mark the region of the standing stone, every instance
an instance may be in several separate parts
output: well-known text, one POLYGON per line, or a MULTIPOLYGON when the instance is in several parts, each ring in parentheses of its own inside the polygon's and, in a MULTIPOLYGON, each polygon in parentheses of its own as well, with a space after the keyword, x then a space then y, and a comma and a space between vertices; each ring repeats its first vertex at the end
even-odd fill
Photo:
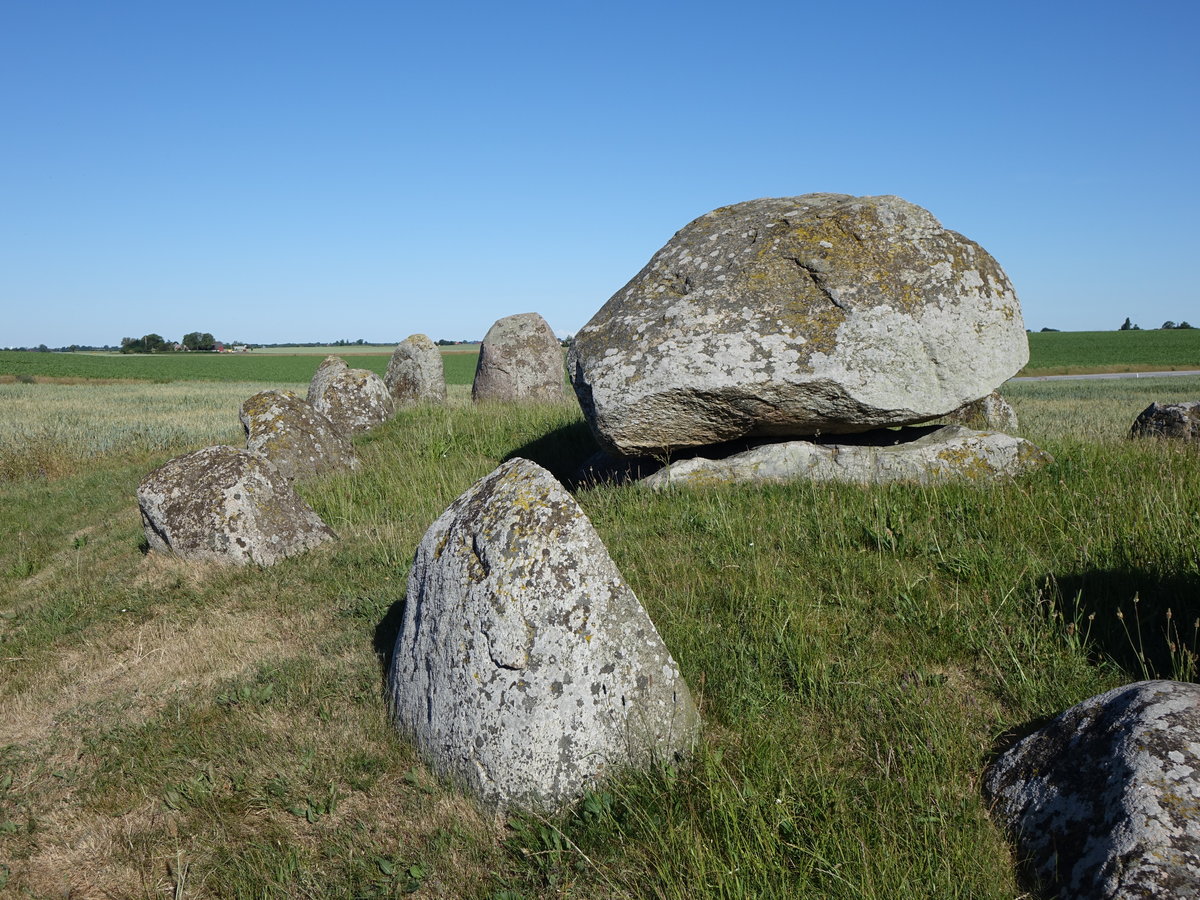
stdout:
POLYGON ((445 404, 447 393, 442 355, 437 346, 425 334, 414 334, 402 341, 394 350, 384 379, 397 407, 424 403, 445 404))
POLYGON ((351 369, 343 359, 330 355, 318 367, 310 384, 307 399, 312 406, 329 418, 341 434, 350 435, 361 433, 390 419, 395 411, 394 401, 382 378, 367 369, 351 369))
POLYGON ((358 462, 350 441, 337 431, 330 419, 291 391, 268 390, 254 395, 241 404, 240 418, 246 433, 246 449, 265 455, 289 480, 302 479, 339 470, 357 468, 358 462))
POLYGON ((213 561, 218 563, 271 565, 285 557, 307 550, 337 537, 299 497, 286 477, 261 454, 219 445, 177 457, 145 476, 137 492, 146 540, 153 551, 171 551, 185 559, 213 561))
POLYGON ((812 194, 789 198, 756 200, 714 210, 681 229, 576 335, 567 366, 585 415, 604 449, 627 455, 653 454, 754 436, 785 437, 857 432, 936 419, 997 388, 1028 361, 1028 344, 1017 296, 999 264, 977 244, 941 226, 929 212, 899 198, 812 194))
POLYGON ((1131 429, 1131 437, 1153 437, 1177 439, 1191 441, 1200 441, 1200 401, 1188 401, 1174 404, 1162 404, 1154 402, 1137 417, 1131 429))
POLYGON ((1167 681, 1149 681, 1127 685, 1090 699, 1070 709, 1002 754, 986 773, 984 788, 993 801, 993 813, 1009 832, 1036 877, 1060 898, 1200 898, 1200 685, 1167 681))
POLYGON ((905 482, 931 484, 955 481, 982 484, 1008 479, 1033 471, 1053 461, 1051 456, 1026 440, 996 432, 981 432, 954 425, 876 431, 835 441, 793 441, 772 443, 715 460, 699 456, 672 463, 642 480, 643 486, 658 489, 674 486, 695 487, 743 482, 782 482, 799 480, 867 484, 905 482))
POLYGON ((1018 421, 1015 411, 997 390, 986 396, 966 404, 945 417, 948 422, 982 430, 1005 431, 1014 431, 1018 429, 1018 421))
POLYGON ((505 317, 495 322, 486 335, 481 345, 471 394, 475 401, 555 401, 565 398, 565 378, 562 347, 548 323, 536 312, 505 317))
POLYGON ((458 498, 427 531, 417 550, 408 583, 407 600, 388 679, 398 724, 437 771, 460 782, 488 804, 552 809, 580 795, 593 781, 621 767, 671 759, 690 750, 700 721, 689 691, 653 624, 614 565, 595 530, 569 493, 544 469, 519 457, 505 463, 458 498))

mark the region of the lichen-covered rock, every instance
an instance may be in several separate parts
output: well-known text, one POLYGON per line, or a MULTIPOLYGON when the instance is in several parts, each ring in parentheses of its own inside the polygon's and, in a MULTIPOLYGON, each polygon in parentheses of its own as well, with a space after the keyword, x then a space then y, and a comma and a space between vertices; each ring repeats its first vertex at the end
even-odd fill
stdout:
POLYGON ((268 390, 254 395, 241 404, 240 419, 246 434, 246 449, 266 456, 288 479, 302 479, 339 470, 356 468, 358 464, 352 445, 335 427, 327 417, 291 391, 268 390))
POLYGON ((690 750, 699 726, 698 714, 684 680, 651 621, 609 557, 605 546, 576 502, 548 472, 528 460, 514 459, 504 464, 457 499, 427 531, 416 552, 409 579, 406 605, 388 679, 398 724, 437 771, 465 785, 487 804, 552 809, 578 796, 595 780, 621 767, 671 759, 690 750))
POLYGON ((1173 404, 1162 404, 1155 402, 1138 415, 1131 429, 1131 437, 1154 437, 1176 439, 1191 441, 1200 441, 1200 401, 1187 401, 1173 404))
POLYGON ((838 442, 791 441, 767 444, 723 458, 711 459, 697 456, 670 464, 639 482, 646 487, 698 486, 739 482, 830 481, 869 484, 900 482, 934 483, 952 481, 984 482, 1014 477, 1052 462, 1051 456, 1026 440, 999 433, 974 431, 959 425, 874 431, 864 435, 839 437, 838 442))
POLYGON ((138 488, 138 500, 146 539, 152 551, 171 551, 183 558, 224 563, 270 565, 285 557, 307 550, 337 537, 296 493, 288 479, 263 456, 247 450, 217 445, 172 459, 145 477, 138 488))
POLYGON ((1200 685, 1166 681, 1149 681, 1128 685, 1090 699, 1070 709, 1002 754, 987 772, 984 786, 993 803, 993 814, 1006 828, 1037 879, 1061 900, 1105 898, 1200 898, 1200 685))
POLYGON ((1028 345, 1018 299, 1000 265, 977 244, 941 226, 928 212, 899 198, 814 194, 789 198, 756 200, 714 210, 684 227, 576 335, 567 366, 585 415, 603 447, 634 456, 718 443, 748 436, 784 437, 856 432, 935 419, 998 387, 1028 360, 1028 345))
POLYGON ((313 407, 328 417, 340 433, 347 435, 362 433, 377 425, 387 421, 394 415, 395 405, 390 392, 382 378, 367 369, 351 369, 343 359, 330 355, 318 367, 310 384, 307 400, 313 407))
POLYGON ((422 403, 441 404, 446 402, 447 394, 443 362, 441 352, 431 339, 423 334, 414 334, 405 339, 395 348, 385 374, 384 380, 397 406, 413 405, 422 403))
POLYGON ((565 376, 562 346, 547 322, 538 313, 526 313, 501 318, 492 325, 481 344, 472 391, 474 401, 555 401, 565 398, 565 376))
POLYGON ((1018 429, 1018 421, 1015 411, 997 390, 986 396, 966 404, 945 417, 947 422, 978 429, 1001 431, 1014 431, 1018 429))

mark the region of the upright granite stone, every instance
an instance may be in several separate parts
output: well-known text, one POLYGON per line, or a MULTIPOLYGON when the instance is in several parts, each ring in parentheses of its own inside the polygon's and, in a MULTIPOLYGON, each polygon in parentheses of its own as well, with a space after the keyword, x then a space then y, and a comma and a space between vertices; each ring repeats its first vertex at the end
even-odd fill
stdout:
POLYGON ((949 423, 959 424, 976 429, 1003 431, 1016 431, 1019 425, 1015 411, 998 391, 994 391, 986 396, 966 404, 945 417, 949 423))
POLYGON ((407 600, 390 671, 389 684, 398 725, 437 771, 461 783, 489 805, 553 809, 580 795, 594 780, 623 767, 674 758, 689 751, 699 728, 699 716, 683 678, 652 623, 614 565, 597 533, 569 493, 543 468, 520 458, 505 463, 457 499, 428 530, 416 551, 408 584, 407 600))
POLYGON ((977 244, 941 226, 929 212, 899 198, 812 194, 789 198, 756 200, 714 210, 681 229, 576 335, 567 365, 585 416, 604 448, 627 455, 653 454, 756 436, 784 437, 857 432, 936 419, 997 388, 1028 360, 1028 345, 1018 299, 1001 266, 977 244))
POLYGON ((425 403, 442 404, 446 402, 447 394, 443 362, 441 352, 430 338, 423 334, 414 334, 402 341, 395 349, 388 366, 384 380, 395 402, 398 407, 425 403))
POLYGON ((481 344, 472 391, 474 401, 555 401, 565 398, 565 377, 562 346, 547 322, 536 312, 505 317, 495 322, 481 344))
POLYGON ((346 436, 361 433, 377 425, 387 421, 394 415, 395 405, 390 392, 382 378, 367 369, 351 369, 343 359, 330 355, 320 364, 310 384, 307 399, 312 406, 331 420, 338 431, 346 436))
POLYGON ((246 450, 218 445, 177 457, 147 475, 138 488, 138 500, 145 535, 151 551, 170 551, 183 558, 233 564, 271 565, 288 556, 307 550, 337 537, 299 497, 288 480, 265 456, 246 450))
POLYGON ((699 456, 674 462, 642 480, 644 486, 657 489, 673 486, 702 486, 743 482, 782 482, 798 480, 868 484, 903 482, 929 484, 955 481, 981 484, 1015 477, 1053 462, 1051 455, 1025 440, 1000 433, 974 431, 959 425, 948 425, 874 431, 863 435, 813 441, 792 441, 771 443, 714 460, 699 456))
POLYGON ((1047 893, 1065 900, 1103 898, 1200 898, 1200 685, 1166 681, 1147 681, 1121 687, 1078 704, 1001 755, 987 772, 984 786, 993 803, 993 814, 1003 824, 1047 893))
POLYGON ((246 432, 246 449, 264 455, 289 479, 295 480, 357 467, 358 462, 351 444, 335 427, 329 419, 291 391, 269 390, 253 395, 242 404, 239 417, 246 432))
POLYGON ((1200 441, 1200 401, 1188 401, 1179 403, 1167 404, 1153 403, 1137 416, 1131 430, 1131 437, 1154 437, 1190 441, 1200 441))

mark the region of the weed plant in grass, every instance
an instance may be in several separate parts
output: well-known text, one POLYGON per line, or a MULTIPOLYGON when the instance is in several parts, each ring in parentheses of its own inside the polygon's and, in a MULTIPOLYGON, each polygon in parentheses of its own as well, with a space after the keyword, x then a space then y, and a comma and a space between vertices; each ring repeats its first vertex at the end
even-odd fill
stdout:
POLYGON ((305 496, 342 536, 340 543, 267 569, 215 569, 142 554, 133 493, 139 470, 110 457, 63 479, 0 483, 0 525, 36 520, 37 564, 22 566, 11 543, 0 547, 0 705, 0 854, 12 890, 51 894, 206 897, 391 896, 410 890, 432 897, 1005 897, 1020 894, 1010 853, 978 794, 980 774, 1004 735, 1116 684, 1149 675, 1194 675, 1200 491, 1196 450, 1124 438, 1133 415, 1149 402, 1200 388, 1173 378, 1162 383, 1024 384, 1007 388, 1029 437, 1056 455, 1056 464, 1021 481, 982 487, 788 485, 651 493, 627 486, 582 487, 576 494, 681 666, 702 707, 707 732, 691 763, 618 777, 560 816, 493 819, 433 777, 391 730, 382 687, 413 550, 429 523, 463 490, 510 455, 525 455, 563 475, 595 449, 573 406, 468 406, 411 410, 357 442, 363 468, 306 485, 305 496))

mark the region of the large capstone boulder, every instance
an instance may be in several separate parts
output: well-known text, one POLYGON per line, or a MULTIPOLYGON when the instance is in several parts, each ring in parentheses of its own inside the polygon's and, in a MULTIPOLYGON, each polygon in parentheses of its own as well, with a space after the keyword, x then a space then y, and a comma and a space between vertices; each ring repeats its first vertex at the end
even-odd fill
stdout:
POLYGON ((447 394, 443 362, 441 352, 431 339, 423 334, 414 334, 402 341, 395 349, 388 365, 384 380, 397 406, 405 406, 426 403, 441 404, 446 402, 447 394))
POLYGON ((475 401, 555 401, 565 398, 565 376, 562 346, 547 322, 537 312, 507 316, 495 322, 487 333, 481 345, 471 394, 475 401))
POLYGON ((1177 403, 1162 404, 1155 402, 1138 415, 1131 429, 1131 437, 1151 437, 1166 438, 1189 441, 1200 441, 1200 401, 1188 401, 1177 403))
POLYGON ((1036 469, 1052 461, 1051 456, 1026 440, 1000 433, 974 431, 963 426, 951 425, 874 431, 864 435, 814 441, 794 441, 771 443, 718 459, 699 456, 674 462, 642 480, 644 486, 658 489, 673 486, 700 486, 741 482, 831 481, 864 484, 907 482, 927 484, 955 481, 982 483, 1011 478, 1036 469))
POLYGON ((594 780, 623 767, 671 760, 690 750, 700 721, 688 687, 653 624, 615 566, 590 522, 572 498, 546 470, 519 457, 505 463, 457 499, 427 531, 416 552, 408 583, 407 600, 388 678, 398 725, 437 771, 462 784, 488 805, 552 809, 580 795, 594 780))
POLYGON ((993 812, 1017 844, 1018 851, 1047 893, 1062 898, 1200 898, 1200 685, 1166 681, 1146 681, 1125 686, 1080 703, 1003 753, 986 773, 984 786, 993 803, 993 812))
POLYGON ((947 422, 977 429, 1008 431, 1016 431, 1019 426, 1017 415, 1010 403, 996 390, 986 396, 966 404, 945 417, 947 422))
POLYGON ((296 493, 289 480, 264 456, 247 450, 217 445, 178 457, 151 472, 140 484, 137 494, 145 536, 151 551, 170 551, 186 559, 238 564, 271 565, 288 556, 308 550, 337 537, 296 493))
POLYGON ((395 405, 390 392, 381 377, 367 369, 351 369, 343 359, 330 355, 318 367, 310 383, 307 399, 312 406, 329 418, 340 433, 347 435, 358 434, 389 420, 394 414, 395 405))
POLYGON ((857 432, 938 418, 997 388, 1027 362, 1028 346, 1018 298, 999 264, 977 244, 941 226, 929 212, 899 198, 812 194, 792 198, 756 200, 714 210, 681 229, 576 335, 567 365, 585 416, 604 448, 627 455, 651 454, 757 436, 794 436, 857 432))
POLYGON ((327 417, 291 391, 268 390, 254 395, 243 403, 240 410, 240 419, 246 434, 246 448, 267 457, 287 478, 295 480, 357 467, 358 462, 350 441, 338 431, 327 417))

